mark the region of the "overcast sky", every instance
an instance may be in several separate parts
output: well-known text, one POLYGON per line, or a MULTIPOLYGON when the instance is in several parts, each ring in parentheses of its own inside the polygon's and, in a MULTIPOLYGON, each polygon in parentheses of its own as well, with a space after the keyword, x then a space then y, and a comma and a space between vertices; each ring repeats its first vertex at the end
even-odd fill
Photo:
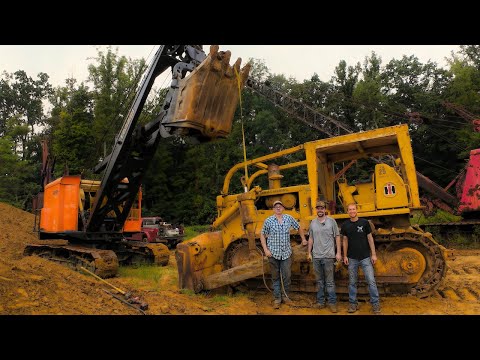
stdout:
MULTIPOLYGON (((288 77, 292 76, 300 82, 311 77, 316 72, 322 81, 328 81, 333 76, 335 68, 341 60, 345 60, 349 66, 359 62, 363 64, 365 57, 369 57, 373 51, 382 58, 382 66, 394 58, 399 59, 404 55, 415 55, 423 64, 430 60, 442 67, 448 67, 445 58, 450 56, 451 52, 460 50, 458 45, 220 45, 220 51, 228 50, 232 52, 231 65, 239 56, 243 60, 242 65, 250 58, 262 59, 271 72, 277 74, 283 74, 288 77)), ((70 77, 76 78, 79 82, 86 80, 88 73, 87 66, 95 61, 91 59, 97 55, 96 49, 99 45, 0 45, 0 72, 12 73, 18 70, 25 70, 27 75, 33 78, 40 72, 48 73, 52 86, 64 85, 64 80, 70 77)), ((144 58, 149 61, 159 46, 153 45, 114 45, 113 48, 118 47, 118 54, 135 59, 144 58)), ((204 45, 204 51, 208 54, 210 46, 204 45)), ((105 50, 107 46, 99 46, 105 50)))

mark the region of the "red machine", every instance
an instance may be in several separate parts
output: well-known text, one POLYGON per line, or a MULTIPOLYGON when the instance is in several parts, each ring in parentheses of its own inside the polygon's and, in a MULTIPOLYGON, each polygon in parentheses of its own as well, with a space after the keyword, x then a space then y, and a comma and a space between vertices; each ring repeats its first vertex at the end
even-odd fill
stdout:
POLYGON ((462 188, 462 190, 458 211, 463 216, 469 218, 474 214, 476 218, 480 209, 480 185, 479 181, 480 177, 480 149, 471 150, 469 161, 466 168, 466 172, 462 188))
MULTIPOLYGON (((431 192, 437 196, 437 199, 425 201, 428 210, 429 207, 432 213, 435 208, 439 208, 453 214, 462 216, 463 220, 456 222, 443 222, 420 225, 422 228, 436 232, 442 237, 447 238, 459 232, 465 238, 474 237, 478 236, 474 226, 480 226, 480 149, 471 150, 469 160, 465 168, 443 189, 436 184, 432 182, 427 178, 427 182, 421 187, 426 188, 430 187, 431 192), (452 195, 447 191, 455 185, 456 195, 452 195)), ((480 132, 480 121, 479 117, 467 111, 458 105, 447 102, 443 102, 444 106, 455 111, 458 114, 471 123, 475 132, 480 132)))
POLYGON ((175 226, 165 221, 160 217, 143 217, 142 222, 141 231, 133 233, 126 237, 131 240, 141 241, 151 243, 163 243, 170 249, 174 249, 178 243, 182 242, 184 238, 184 229, 180 226, 175 226))

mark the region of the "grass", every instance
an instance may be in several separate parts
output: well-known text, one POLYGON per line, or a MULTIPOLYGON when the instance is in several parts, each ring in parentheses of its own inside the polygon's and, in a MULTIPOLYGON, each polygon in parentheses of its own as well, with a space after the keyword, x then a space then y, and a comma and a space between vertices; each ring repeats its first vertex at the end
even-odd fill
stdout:
POLYGON ((178 291, 182 294, 190 296, 195 296, 195 292, 193 290, 189 289, 181 289, 178 291))
POLYGON ((414 224, 424 225, 434 223, 452 222, 456 222, 462 220, 462 216, 457 216, 440 209, 439 208, 433 216, 426 217, 421 211, 414 214, 411 219, 411 223, 414 224))
POLYGON ((425 231, 432 233, 434 239, 441 244, 448 248, 467 249, 476 249, 480 248, 480 242, 477 240, 480 239, 480 226, 474 226, 473 229, 472 234, 466 234, 452 228, 446 234, 444 229, 442 233, 437 227, 433 226, 429 227, 428 224, 437 223, 454 223, 462 220, 462 217, 454 215, 439 209, 438 208, 434 216, 427 217, 421 212, 414 213, 411 219, 412 224, 424 225, 425 231))
POLYGON ((165 289, 177 286, 178 278, 176 267, 145 265, 141 265, 137 267, 123 266, 119 267, 119 275, 122 277, 127 277, 131 279, 135 286, 148 290, 165 290, 165 289))
POLYGON ((189 226, 185 227, 185 235, 184 240, 189 240, 200 234, 211 231, 210 230, 210 226, 212 225, 192 225, 194 226, 189 226))
MULTIPOLYGON (((205 300, 209 303, 215 308, 220 306, 227 307, 231 305, 231 300, 235 298, 247 297, 250 296, 248 293, 243 293, 239 292, 232 294, 225 295, 221 294, 214 294, 208 291, 206 292, 195 293, 195 292, 189 289, 180 289, 179 292, 190 297, 194 297, 205 300)), ((208 308, 207 312, 213 310, 213 308, 208 308)))
POLYGON ((228 301, 228 297, 224 295, 215 295, 212 299, 213 302, 226 302, 228 301))
POLYGON ((454 230, 451 231, 447 234, 440 234, 438 229, 433 228, 429 228, 428 225, 424 228, 427 232, 431 232, 435 240, 446 247, 452 249, 480 249, 480 242, 476 239, 478 239, 478 231, 476 226, 473 232, 473 236, 469 236, 461 233, 460 231, 454 230))

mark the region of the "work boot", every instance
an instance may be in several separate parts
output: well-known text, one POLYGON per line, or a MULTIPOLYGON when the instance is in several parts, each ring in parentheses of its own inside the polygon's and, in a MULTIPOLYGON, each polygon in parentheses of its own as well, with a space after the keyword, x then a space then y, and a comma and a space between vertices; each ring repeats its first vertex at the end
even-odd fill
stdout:
POLYGON ((327 306, 323 303, 318 303, 318 302, 314 304, 313 307, 317 309, 323 309, 327 306))
POLYGON ((281 299, 275 299, 274 301, 273 308, 275 309, 279 309, 281 304, 281 299))
POLYGON ((347 311, 349 312, 347 313, 353 313, 357 311, 358 309, 358 308, 357 304, 354 304, 350 303, 347 311))
POLYGON ((282 299, 283 303, 291 305, 293 302, 290 298, 286 297, 283 297, 282 299))
POLYGON ((329 310, 333 313, 337 313, 338 311, 336 304, 328 304, 328 306, 329 310))
POLYGON ((381 314, 381 311, 380 304, 373 304, 372 306, 372 310, 374 314, 381 314))

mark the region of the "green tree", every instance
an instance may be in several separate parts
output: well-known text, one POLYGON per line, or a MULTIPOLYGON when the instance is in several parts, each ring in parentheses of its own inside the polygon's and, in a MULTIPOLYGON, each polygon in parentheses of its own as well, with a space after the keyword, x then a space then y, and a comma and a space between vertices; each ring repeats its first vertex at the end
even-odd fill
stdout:
MULTIPOLYGON (((95 155, 93 127, 94 120, 93 111, 93 101, 92 96, 87 87, 82 83, 77 89, 73 88, 69 89, 66 103, 57 105, 53 112, 54 116, 58 118, 58 124, 53 133, 53 151, 57 160, 57 164, 67 165, 71 174, 78 174, 83 173, 94 166, 97 162, 95 155)), ((59 93, 66 90, 62 89, 59 93)), ((59 174, 59 168, 56 173, 59 174)))
POLYGON ((44 73, 39 73, 37 81, 29 77, 24 70, 19 70, 12 74, 3 73, 0 83, 0 135, 4 134, 9 131, 7 128, 9 123, 15 122, 15 127, 22 126, 28 127, 30 131, 24 132, 25 131, 17 132, 14 136, 14 140, 17 144, 16 151, 21 155, 23 160, 26 160, 32 151, 28 150, 29 140, 36 134, 36 128, 43 126, 45 122, 43 103, 52 92, 52 88, 48 81, 48 75, 44 73))
POLYGON ((383 127, 389 125, 384 112, 379 107, 387 102, 387 97, 382 91, 381 65, 382 61, 373 51, 370 57, 365 58, 364 65, 362 71, 362 79, 360 79, 354 89, 352 96, 353 103, 357 106, 356 118, 355 120, 361 130, 373 129, 383 127))
POLYGON ((7 129, 7 120, 15 115, 15 108, 14 104, 15 100, 15 96, 9 82, 10 77, 9 74, 4 71, 2 74, 2 78, 0 78, 0 137, 6 135, 7 129))
POLYGON ((135 91, 141 77, 146 67, 144 59, 136 60, 128 59, 124 56, 118 56, 118 47, 114 52, 110 46, 105 52, 97 48, 96 64, 92 64, 88 66, 89 75, 88 80, 92 82, 93 86, 93 97, 95 105, 94 110, 95 120, 94 124, 95 146, 96 155, 99 157, 103 155, 105 148, 107 153, 112 148, 115 137, 122 125, 135 95, 135 91))
POLYGON ((0 138, 0 198, 0 202, 6 202, 18 207, 27 209, 31 207, 31 197, 39 191, 39 186, 35 183, 33 178, 35 171, 35 165, 27 160, 23 160, 15 154, 15 143, 9 134, 0 138))
POLYGON ((329 95, 327 103, 327 109, 330 115, 336 119, 345 123, 351 128, 356 128, 358 124, 355 124, 355 114, 356 106, 352 104, 351 99, 352 98, 354 89, 358 81, 361 68, 359 62, 354 66, 347 66, 346 62, 343 59, 335 69, 335 75, 331 78, 331 83, 333 86, 333 90, 329 95))

